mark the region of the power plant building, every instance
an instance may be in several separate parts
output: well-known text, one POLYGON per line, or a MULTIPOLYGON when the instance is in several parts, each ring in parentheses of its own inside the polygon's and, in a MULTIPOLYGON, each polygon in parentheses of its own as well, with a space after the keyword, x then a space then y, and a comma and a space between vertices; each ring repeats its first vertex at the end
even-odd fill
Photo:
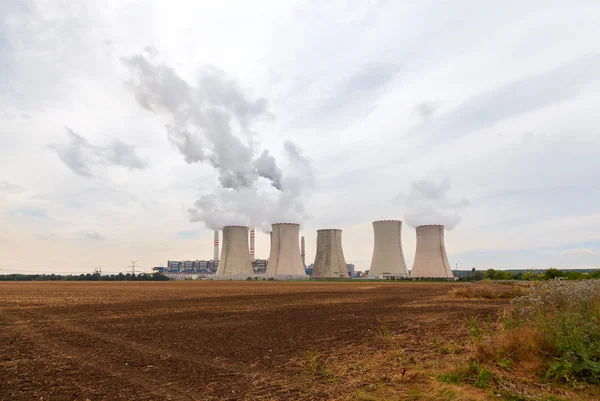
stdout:
POLYGON ((408 273, 402 248, 401 235, 402 221, 396 220, 382 220, 373 222, 374 238, 374 247, 370 270, 368 275, 372 277, 378 277, 383 275, 390 276, 408 277, 408 273))
POLYGON ((240 226, 225 226, 222 231, 223 232, 222 247, 218 268, 216 274, 224 276, 250 276, 254 274, 252 263, 250 256, 248 240, 248 227, 240 226))
POLYGON ((281 276, 285 275, 294 276, 306 276, 302 260, 300 248, 299 224, 291 223, 279 223, 272 224, 271 239, 271 248, 265 275, 281 276))
POLYGON ((343 252, 341 237, 342 231, 338 229, 323 229, 317 231, 317 250, 314 265, 312 270, 311 277, 318 278, 337 278, 348 277, 348 271, 343 252))
POLYGON ((424 225, 416 228, 416 252, 414 261, 410 276, 413 278, 453 278, 453 274, 449 263, 447 257, 444 240, 444 226, 440 225, 424 225))

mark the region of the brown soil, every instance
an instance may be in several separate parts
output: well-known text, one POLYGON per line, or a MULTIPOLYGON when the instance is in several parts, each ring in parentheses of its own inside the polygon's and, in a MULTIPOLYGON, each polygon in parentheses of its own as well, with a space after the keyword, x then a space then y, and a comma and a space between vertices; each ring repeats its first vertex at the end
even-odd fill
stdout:
MULTIPOLYGON (((418 399, 419 392, 454 391, 441 385, 426 372, 434 366, 445 366, 458 357, 468 340, 467 320, 473 315, 495 315, 510 302, 506 299, 454 299, 447 295, 450 289, 470 284, 357 282, 351 283, 278 282, 168 282, 146 283, 124 282, 0 282, 0 400, 284 400, 385 399, 387 393, 395 399, 418 399)), ((482 399, 490 393, 473 388, 472 399, 482 399)))

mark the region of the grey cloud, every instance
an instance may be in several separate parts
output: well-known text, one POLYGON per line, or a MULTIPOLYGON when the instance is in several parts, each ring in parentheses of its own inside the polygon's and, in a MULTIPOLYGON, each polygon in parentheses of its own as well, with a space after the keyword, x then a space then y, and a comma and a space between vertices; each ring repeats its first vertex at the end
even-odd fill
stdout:
POLYGON ((46 234, 37 234, 36 237, 38 239, 47 241, 57 239, 61 238, 60 237, 60 236, 54 233, 50 233, 46 234))
MULTIPOLYGON (((505 119, 534 111, 565 100, 574 96, 586 85, 600 78, 600 54, 594 54, 588 57, 564 64, 550 71, 523 78, 509 83, 483 94, 474 97, 461 105, 453 111, 438 119, 428 138, 437 142, 465 135, 479 128, 491 125, 505 119)), ((419 129, 415 134, 422 134, 419 129)))
POLYGON ((97 232, 93 231, 82 231, 75 234, 76 238, 84 240, 101 241, 105 240, 105 237, 97 232))
POLYGON ((147 163, 138 156, 133 145, 126 144, 119 140, 115 140, 105 146, 97 146, 93 145, 82 136, 73 131, 69 127, 65 127, 69 138, 68 144, 51 144, 49 146, 70 169, 75 173, 84 177, 91 178, 94 174, 94 168, 99 165, 113 165, 125 167, 131 169, 143 169, 147 167, 147 163))
POLYGON ((2 111, 1 118, 9 120, 15 120, 19 119, 24 120, 31 120, 32 118, 29 114, 22 112, 17 114, 15 113, 11 113, 6 111, 2 111))
MULTIPOLYGON (((333 96, 317 104, 310 112, 310 118, 307 116, 302 116, 302 120, 309 120, 314 122, 315 118, 321 121, 335 117, 339 117, 340 113, 350 110, 354 111, 350 114, 354 117, 367 113, 370 109, 363 107, 370 103, 396 77, 400 70, 400 66, 394 64, 382 63, 374 63, 364 67, 352 76, 340 83, 332 90, 333 96)), ((300 120, 299 125, 306 124, 300 120)))
POLYGON ((384 86, 392 80, 400 70, 399 66, 393 64, 381 63, 368 65, 361 70, 342 84, 340 93, 347 96, 348 95, 369 92, 384 86))
POLYGON ((405 219, 408 224, 413 227, 430 224, 443 225, 450 231, 458 224, 461 219, 460 211, 468 206, 469 202, 464 198, 454 200, 449 196, 450 188, 450 182, 446 179, 438 183, 427 180, 421 180, 412 183, 406 202, 407 210, 405 214, 405 219))
POLYGON ((127 144, 119 140, 115 140, 101 151, 109 164, 112 164, 127 167, 131 169, 143 169, 147 167, 147 163, 136 154, 135 146, 127 144))
POLYGON ((18 185, 5 181, 0 181, 0 193, 16 194, 21 193, 25 191, 25 188, 22 187, 18 185))
POLYGON ((421 119, 425 121, 430 119, 433 115, 437 109, 439 105, 437 102, 429 101, 425 101, 420 103, 415 107, 415 110, 420 117, 421 119))
POLYGON ((94 147, 84 138, 67 127, 66 129, 69 137, 69 145, 55 144, 49 145, 57 154, 62 161, 75 173, 85 177, 92 177, 91 165, 95 163, 93 159, 96 153, 94 147))
POLYGON ((153 46, 151 45, 147 45, 149 46, 144 47, 144 52, 149 55, 148 56, 152 58, 157 56, 159 53, 157 49, 153 46))

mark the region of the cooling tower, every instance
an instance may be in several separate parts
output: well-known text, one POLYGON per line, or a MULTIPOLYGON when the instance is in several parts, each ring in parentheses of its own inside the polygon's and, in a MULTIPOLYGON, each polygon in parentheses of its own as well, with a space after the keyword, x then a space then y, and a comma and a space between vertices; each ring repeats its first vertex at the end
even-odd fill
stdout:
POLYGON ((306 266, 305 257, 305 239, 303 235, 301 238, 301 257, 303 266, 306 266))
POLYGON ((317 251, 311 277, 320 278, 333 278, 348 277, 345 259, 343 253, 341 237, 342 230, 336 229, 324 229, 317 231, 317 251))
POLYGON ((374 236, 374 247, 371 265, 368 276, 378 276, 384 274, 390 274, 398 276, 408 276, 407 269, 402 249, 401 238, 401 232, 402 222, 398 220, 384 220, 373 222, 374 236))
POLYGON ((223 234, 221 256, 216 274, 231 276, 245 275, 249 276, 254 274, 248 246, 248 228, 241 226, 227 226, 222 229, 223 234))
POLYGON ((214 252, 213 259, 214 261, 218 261, 219 259, 219 232, 220 231, 216 230, 214 232, 214 252))
POLYGON ((418 278, 454 278, 448 261, 444 241, 444 226, 440 225, 424 225, 416 228, 416 253, 411 273, 411 277, 418 278))
POLYGON ((271 248, 266 271, 266 275, 306 275, 302 261, 299 244, 299 224, 291 223, 279 223, 277 224, 272 224, 271 241, 271 248))
POLYGON ((252 261, 256 260, 255 259, 255 229, 252 229, 250 232, 250 256, 252 261))

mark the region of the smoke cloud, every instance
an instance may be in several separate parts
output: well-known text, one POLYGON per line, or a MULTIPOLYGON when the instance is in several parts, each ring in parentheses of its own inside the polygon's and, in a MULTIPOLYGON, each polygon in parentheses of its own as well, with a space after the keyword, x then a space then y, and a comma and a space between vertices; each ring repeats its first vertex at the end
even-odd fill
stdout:
POLYGON ((10 183, 6 181, 0 181, 0 194, 4 193, 11 194, 17 194, 21 193, 25 191, 25 188, 22 187, 18 185, 10 183))
POLYGON ((214 192, 202 196, 195 202, 194 207, 188 210, 191 221, 196 222, 203 221, 208 229, 219 229, 226 225, 243 225, 251 227, 257 227, 265 232, 271 232, 271 223, 284 222, 301 222, 307 217, 304 205, 304 197, 306 197, 306 190, 311 188, 314 183, 314 179, 311 167, 311 162, 294 143, 287 140, 284 144, 286 162, 281 179, 282 190, 276 191, 271 188, 261 188, 257 186, 247 187, 236 190, 228 188, 216 188, 214 192))
POLYGON ((68 127, 65 127, 70 141, 66 144, 52 144, 48 146, 54 150, 61 160, 75 173, 84 177, 89 178, 93 177, 93 168, 98 165, 115 165, 129 168, 130 169, 143 169, 147 167, 147 163, 137 155, 134 145, 129 145, 119 140, 115 140, 106 146, 94 146, 82 136, 78 134, 68 127))
POLYGON ((450 182, 446 179, 438 183, 427 180, 421 180, 416 182, 412 182, 410 191, 406 201, 406 206, 405 219, 406 223, 413 227, 424 225, 444 225, 446 229, 451 230, 455 228, 462 218, 461 213, 463 209, 467 207, 469 203, 465 198, 457 199, 453 199, 449 196, 450 188, 450 182))
POLYGON ((170 66, 156 65, 139 53, 122 61, 131 70, 131 78, 128 83, 139 104, 150 111, 170 117, 166 127, 168 138, 188 163, 207 163, 216 170, 220 186, 210 193, 202 195, 189 210, 190 221, 204 222, 208 229, 219 229, 226 225, 245 225, 270 231, 270 224, 275 222, 304 220, 305 214, 301 193, 312 185, 314 179, 309 160, 296 145, 288 141, 284 142, 285 168, 280 168, 277 161, 268 149, 258 153, 254 148, 252 126, 257 120, 273 118, 268 109, 268 104, 265 98, 252 99, 246 94, 235 80, 230 79, 224 72, 212 66, 203 67, 193 85, 184 80, 170 66))

